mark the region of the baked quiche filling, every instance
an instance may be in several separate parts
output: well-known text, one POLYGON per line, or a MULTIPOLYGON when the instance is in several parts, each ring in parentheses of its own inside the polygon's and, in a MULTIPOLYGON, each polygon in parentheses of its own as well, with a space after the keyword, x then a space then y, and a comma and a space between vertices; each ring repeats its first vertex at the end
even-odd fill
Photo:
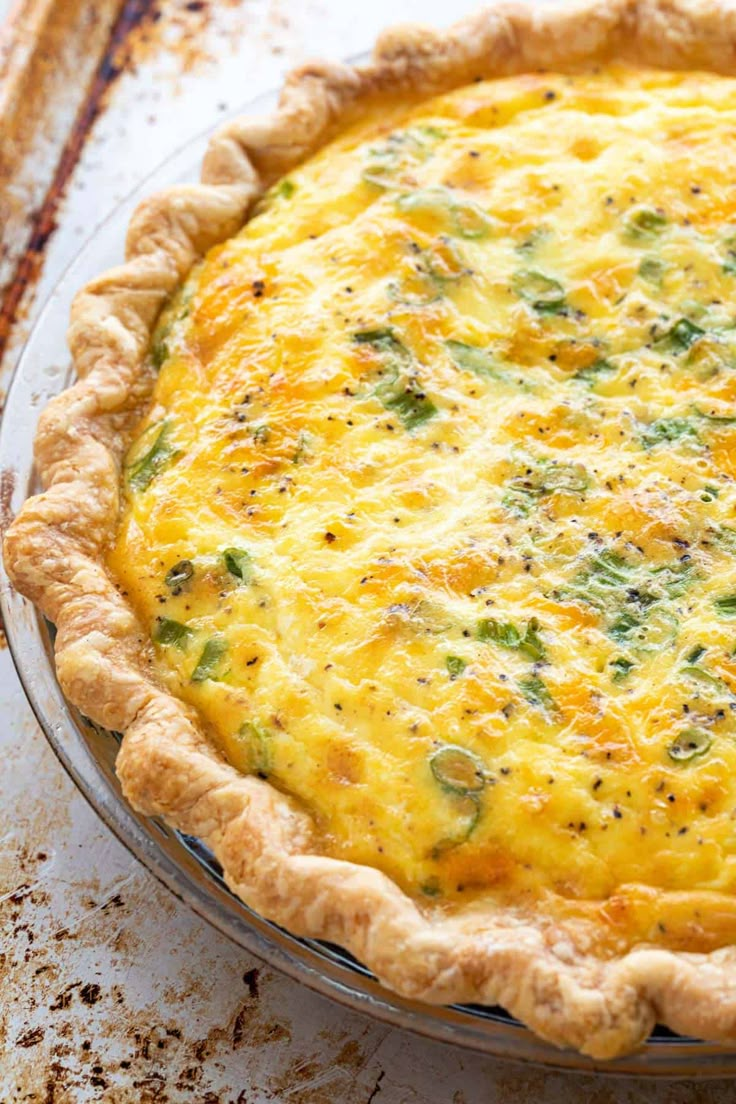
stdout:
POLYGON ((313 814, 319 849, 382 870, 420 902, 447 909, 493 899, 556 917, 593 919, 612 949, 641 940, 705 950, 736 938, 736 80, 615 67, 569 75, 539 74, 475 84, 412 108, 384 106, 270 190, 241 234, 207 254, 160 320, 151 352, 155 399, 124 464, 124 509, 108 568, 151 633, 151 661, 165 686, 197 708, 222 753, 240 770, 261 775, 313 814))

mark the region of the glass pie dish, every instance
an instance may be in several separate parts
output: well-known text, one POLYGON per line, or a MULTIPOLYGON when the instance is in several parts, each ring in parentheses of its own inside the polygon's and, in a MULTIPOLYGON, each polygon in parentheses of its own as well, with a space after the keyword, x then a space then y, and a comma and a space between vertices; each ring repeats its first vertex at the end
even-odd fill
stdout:
MULTIPOLYGON (((722 1076, 736 1073, 736 1052, 657 1029, 640 1052, 605 1064, 547 1045, 500 1009, 472 1006, 435 1007, 407 1001, 385 990, 367 970, 340 948, 318 941, 297 938, 254 913, 228 891, 216 860, 201 842, 136 813, 123 799, 114 769, 119 739, 91 722, 66 702, 54 677, 53 628, 10 587, 4 574, 0 578, 3 611, 9 643, 26 695, 54 751, 82 793, 114 833, 153 874, 203 918, 242 947, 315 990, 378 1019, 432 1038, 496 1056, 571 1070, 659 1076, 722 1076)), ((127 220, 138 200, 163 186, 195 178, 207 136, 194 139, 151 176, 116 210, 65 273, 40 316, 21 359, 7 399, 0 440, 0 471, 12 516, 35 486, 32 445, 37 419, 46 402, 69 383, 63 354, 69 305, 77 288, 120 259, 127 220)), ((246 106, 249 114, 273 110, 275 96, 269 94, 246 106)))

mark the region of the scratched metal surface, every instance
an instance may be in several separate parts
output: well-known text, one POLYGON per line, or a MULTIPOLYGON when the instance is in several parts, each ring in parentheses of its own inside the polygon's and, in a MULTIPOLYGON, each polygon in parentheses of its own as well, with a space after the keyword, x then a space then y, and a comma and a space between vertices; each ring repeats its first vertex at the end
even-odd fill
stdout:
MULTIPOLYGON (((350 1013, 262 966, 210 929, 166 892, 105 830, 64 775, 40 733, 21 692, 6 650, 0 661, 0 1102, 152 1104, 185 1101, 207 1104, 370 1104, 502 1104, 626 1104, 645 1098, 653 1104, 723 1104, 736 1099, 736 1088, 727 1082, 655 1084, 543 1073, 421 1040, 350 1013)), ((444 21, 474 7, 473 0, 370 0, 235 0, 209 5, 199 0, 125 3, 112 51, 90 90, 86 110, 72 134, 73 155, 36 216, 51 233, 19 276, 3 365, 5 383, 38 307, 93 228, 146 173, 196 133, 278 81, 288 66, 313 54, 348 55, 366 48, 382 25, 399 18, 444 21)), ((10 0, 0 0, 0 20, 10 9, 10 0)))

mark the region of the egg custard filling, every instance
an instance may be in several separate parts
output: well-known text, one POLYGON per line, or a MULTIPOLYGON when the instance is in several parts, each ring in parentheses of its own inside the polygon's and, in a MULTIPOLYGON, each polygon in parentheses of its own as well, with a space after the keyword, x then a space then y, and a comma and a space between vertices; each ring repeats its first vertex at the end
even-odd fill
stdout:
POLYGON ((596 922, 600 940, 619 947, 640 940, 706 950, 736 938, 736 80, 696 73, 680 74, 615 66, 568 75, 538 74, 477 83, 413 107, 380 108, 270 189, 240 234, 209 252, 162 315, 151 350, 155 398, 124 463, 124 511, 107 567, 149 631, 158 679, 195 708, 224 756, 241 771, 257 773, 310 811, 323 853, 379 868, 419 901, 446 908, 483 899, 596 922))

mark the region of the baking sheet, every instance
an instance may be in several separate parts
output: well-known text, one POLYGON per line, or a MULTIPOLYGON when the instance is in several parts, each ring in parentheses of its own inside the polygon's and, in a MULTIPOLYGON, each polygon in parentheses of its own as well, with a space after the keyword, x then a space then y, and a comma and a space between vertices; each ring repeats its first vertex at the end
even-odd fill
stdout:
MULTIPOLYGON (((736 1089, 726 1081, 642 1086, 641 1082, 615 1083, 525 1069, 416 1038, 339 1007, 273 971, 213 931, 161 887, 111 836, 68 782, 39 731, 4 653, 0 654, 0 733, 5 769, 0 775, 0 920, 5 958, 0 1023, 0 1100, 149 1102, 178 1100, 363 1104, 504 1102, 515 1098, 522 1104, 648 1101, 658 1104, 736 1101, 736 1089)), ((195 133, 279 79, 287 66, 311 54, 342 56, 364 49, 382 26, 399 18, 423 18, 440 24, 477 6, 472 3, 413 2, 361 5, 344 0, 199 4, 148 5, 161 18, 135 26, 116 51, 121 70, 111 83, 54 210, 55 231, 44 246, 40 279, 25 290, 3 364, 6 379, 37 309, 83 241, 143 175, 195 133)), ((49 371, 64 371, 65 353, 60 347, 49 357, 49 371)))

